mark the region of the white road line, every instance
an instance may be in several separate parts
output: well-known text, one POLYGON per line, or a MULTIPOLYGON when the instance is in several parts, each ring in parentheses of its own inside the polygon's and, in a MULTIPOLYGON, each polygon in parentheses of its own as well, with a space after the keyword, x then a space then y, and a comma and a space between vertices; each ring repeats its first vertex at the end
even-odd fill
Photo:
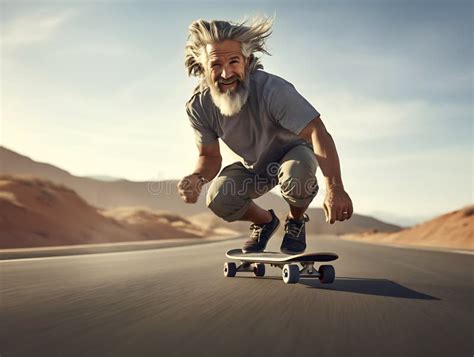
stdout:
MULTIPOLYGON (((229 240, 223 240, 225 241, 208 242, 200 244, 185 245, 173 247, 159 247, 151 249, 135 250, 116 252, 92 253, 86 253, 66 255, 45 257, 39 257, 10 259, 0 260, 0 265, 3 264, 23 262, 34 261, 50 260, 55 259, 69 259, 89 257, 102 257, 109 256, 114 254, 118 255, 133 254, 139 253, 143 254, 147 253, 150 254, 155 253, 158 251, 176 251, 188 249, 192 247, 195 248, 201 246, 216 245, 220 244, 229 243, 229 240)), ((225 254, 222 255, 225 257, 225 254)))

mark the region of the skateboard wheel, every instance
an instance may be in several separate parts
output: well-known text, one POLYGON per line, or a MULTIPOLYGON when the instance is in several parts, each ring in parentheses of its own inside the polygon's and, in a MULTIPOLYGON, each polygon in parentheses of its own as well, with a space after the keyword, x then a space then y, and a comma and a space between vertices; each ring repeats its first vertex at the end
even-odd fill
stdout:
POLYGON ((265 275, 265 264, 261 263, 256 263, 255 265, 254 263, 253 271, 255 276, 260 277, 265 275))
POLYGON ((224 265, 224 269, 223 269, 225 278, 226 277, 233 277, 236 275, 237 269, 236 264, 233 262, 226 262, 224 265))
POLYGON ((322 283, 326 284, 333 283, 335 279, 335 270, 333 266, 331 265, 321 265, 318 270, 320 274, 319 279, 322 283))
POLYGON ((282 270, 282 273, 283 281, 288 284, 293 284, 298 282, 300 276, 299 272, 299 268, 297 265, 293 264, 285 264, 282 270))

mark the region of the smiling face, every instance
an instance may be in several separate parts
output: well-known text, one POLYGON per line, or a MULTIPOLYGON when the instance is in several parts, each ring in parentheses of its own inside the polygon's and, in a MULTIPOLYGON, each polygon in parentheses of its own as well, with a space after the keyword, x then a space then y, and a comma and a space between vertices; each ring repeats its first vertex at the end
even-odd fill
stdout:
POLYGON ((246 71, 246 60, 242 53, 241 43, 233 40, 227 40, 206 45, 207 62, 205 74, 206 79, 214 103, 220 110, 223 115, 228 116, 232 116, 238 113, 246 102, 249 94, 248 85, 249 80, 246 71))
POLYGON ((209 44, 206 46, 206 50, 208 58, 208 65, 207 70, 209 74, 209 78, 212 82, 221 92, 225 92, 228 90, 234 90, 238 87, 240 83, 244 81, 245 75, 245 59, 242 53, 240 42, 232 40, 226 40, 221 42, 209 44))

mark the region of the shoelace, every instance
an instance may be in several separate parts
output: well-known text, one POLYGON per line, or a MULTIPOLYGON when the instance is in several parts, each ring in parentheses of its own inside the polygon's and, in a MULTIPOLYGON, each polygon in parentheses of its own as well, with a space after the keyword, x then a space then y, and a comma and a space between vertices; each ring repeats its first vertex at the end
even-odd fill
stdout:
POLYGON ((310 219, 305 215, 302 222, 299 225, 296 221, 292 220, 288 220, 285 224, 285 232, 289 234, 290 238, 297 239, 298 239, 305 225, 305 223, 310 219))
POLYGON ((252 232, 250 238, 252 240, 258 240, 259 237, 262 230, 263 230, 263 226, 262 226, 255 224, 251 224, 249 228, 252 232))

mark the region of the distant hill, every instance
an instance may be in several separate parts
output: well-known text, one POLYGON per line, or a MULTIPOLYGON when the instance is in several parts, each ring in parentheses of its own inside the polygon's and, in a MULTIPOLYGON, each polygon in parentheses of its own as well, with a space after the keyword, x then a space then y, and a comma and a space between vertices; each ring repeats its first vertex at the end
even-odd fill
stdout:
POLYGON ((391 222, 404 228, 413 226, 433 218, 433 214, 420 214, 412 215, 394 214, 394 213, 381 210, 378 210, 367 213, 369 216, 376 217, 380 220, 387 222, 391 222))
POLYGON ((113 176, 101 175, 90 175, 85 177, 88 177, 86 178, 97 179, 95 180, 110 182, 123 180, 121 178, 111 177, 113 176))
POLYGON ((218 234, 211 229, 204 229, 172 213, 152 210, 144 208, 124 208, 102 211, 88 204, 72 190, 64 186, 41 179, 35 179, 5 175, 0 177, 0 249, 31 247, 59 246, 80 244, 135 241, 180 238, 197 238, 218 234))
MULTIPOLYGON (((134 182, 126 180, 110 181, 97 180, 92 178, 75 176, 64 170, 49 164, 37 162, 4 147, 0 147, 0 174, 23 175, 50 180, 56 183, 65 185, 75 191, 91 205, 103 208, 113 208, 125 206, 144 207, 154 210, 162 210, 179 213, 180 216, 187 217, 194 222, 210 227, 221 227, 248 231, 249 222, 235 222, 230 225, 226 222, 212 214, 205 205, 205 193, 201 196, 196 204, 187 204, 182 201, 176 190, 177 180, 150 182, 134 182)), ((312 208, 307 211, 311 219, 308 226, 309 231, 313 233, 330 233, 339 234, 372 230, 392 232, 399 230, 399 226, 385 223, 368 216, 354 214, 351 220, 330 225, 325 222, 323 210, 312 208)), ((277 195, 269 193, 256 200, 257 204, 267 209, 273 208, 283 220, 288 209, 285 201, 277 195)))
POLYGON ((124 206, 144 206, 153 209, 177 212, 184 216, 200 213, 206 209, 204 199, 194 205, 185 204, 179 197, 176 188, 177 181, 137 182, 122 180, 108 182, 91 178, 74 176, 68 172, 50 164, 37 162, 4 147, 0 147, 0 174, 22 175, 50 180, 56 183, 62 184, 74 190, 90 204, 97 207, 110 208, 124 206))
POLYGON ((410 228, 404 229, 394 233, 378 232, 369 232, 358 234, 351 234, 343 237, 347 239, 378 243, 409 245, 428 247, 435 247, 457 249, 474 250, 474 204, 455 211, 445 214, 423 223, 410 228))

